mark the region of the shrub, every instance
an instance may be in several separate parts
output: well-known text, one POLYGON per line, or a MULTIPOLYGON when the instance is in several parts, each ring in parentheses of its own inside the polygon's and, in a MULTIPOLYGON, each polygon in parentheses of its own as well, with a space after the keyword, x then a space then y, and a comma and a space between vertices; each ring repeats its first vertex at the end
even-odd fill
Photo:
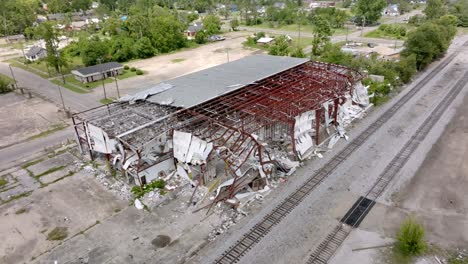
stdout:
POLYGON ((0 77, 0 94, 7 93, 11 91, 12 91, 11 84, 9 80, 5 79, 0 77))
POLYGON ((135 67, 131 67, 130 70, 131 72, 135 72, 137 69, 135 67))
POLYGON ((426 244, 424 240, 425 231, 422 225, 417 222, 412 218, 410 217, 401 224, 400 229, 397 235, 397 249, 404 255, 418 255, 422 253, 426 250, 426 244))
POLYGON ((136 75, 143 75, 144 73, 142 70, 138 69, 136 71, 136 75))
POLYGON ((57 227, 52 230, 52 231, 48 233, 47 238, 47 240, 52 241, 58 240, 62 240, 66 238, 68 236, 68 232, 67 227, 57 227))
POLYGON ((127 65, 124 65, 124 70, 129 70, 131 68, 127 65))

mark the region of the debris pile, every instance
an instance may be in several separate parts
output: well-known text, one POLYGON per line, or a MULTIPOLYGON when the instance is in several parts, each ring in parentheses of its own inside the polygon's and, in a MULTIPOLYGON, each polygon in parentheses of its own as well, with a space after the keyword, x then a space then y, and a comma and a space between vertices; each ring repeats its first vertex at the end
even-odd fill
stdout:
POLYGON ((210 241, 214 241, 217 237, 225 232, 230 228, 236 224, 239 220, 246 216, 246 215, 243 211, 225 207, 226 206, 222 206, 222 204, 218 204, 215 209, 215 213, 220 215, 221 219, 221 224, 210 232, 208 236, 208 240, 210 241))

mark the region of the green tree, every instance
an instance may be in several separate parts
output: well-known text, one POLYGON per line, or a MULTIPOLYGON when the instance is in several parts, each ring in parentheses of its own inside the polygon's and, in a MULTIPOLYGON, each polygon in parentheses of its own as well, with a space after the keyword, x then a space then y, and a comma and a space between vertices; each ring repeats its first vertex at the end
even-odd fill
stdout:
POLYGON ((444 53, 445 53, 456 33, 456 26, 455 28, 456 19, 452 16, 444 16, 439 19, 427 22, 420 26, 415 30, 410 32, 405 43, 405 49, 403 52, 403 56, 409 56, 413 53, 416 57, 417 68, 421 69, 425 67, 434 60, 444 53))
POLYGON ((428 0, 427 3, 426 7, 423 11, 426 16, 426 18, 430 20, 433 19, 437 19, 446 14, 447 14, 447 9, 446 5, 441 1, 443 0, 428 0))
POLYGON ((205 32, 201 31, 197 33, 195 37, 195 42, 199 44, 205 44, 207 41, 207 34, 205 32))
POLYGON ((450 13, 458 18, 458 25, 464 27, 468 27, 468 0, 459 0, 453 4, 450 9, 450 13))
POLYGON ((33 26, 36 19, 36 10, 39 6, 39 0, 0 0, 0 13, 1 31, 5 35, 19 34, 23 33, 25 28, 33 26))
POLYGON ((329 41, 332 34, 332 31, 329 23, 326 19, 321 16, 315 16, 313 22, 313 27, 314 25, 313 32, 312 51, 312 55, 316 56, 321 54, 322 49, 329 41))
POLYGON ((90 0, 72 0, 70 3, 71 6, 73 10, 78 11, 82 10, 84 11, 89 9, 91 5, 92 1, 90 0))
POLYGON ((237 31, 237 29, 239 26, 239 21, 236 19, 234 19, 230 21, 230 26, 233 31, 237 31))
POLYGON ((61 68, 68 66, 66 54, 60 54, 58 49, 59 39, 58 40, 59 33, 54 27, 52 23, 48 22, 43 22, 38 29, 38 35, 43 39, 44 39, 47 52, 46 60, 48 64, 56 70, 56 72, 61 72, 61 68))
POLYGON ((134 48, 133 49, 134 44, 134 40, 128 36, 124 36, 120 35, 121 36, 113 37, 111 41, 110 54, 112 54, 112 60, 120 62, 128 61, 134 57, 134 52, 133 54, 134 48))
POLYGON ((305 54, 302 48, 301 47, 297 47, 290 53, 291 57, 304 58, 305 58, 305 54))
POLYGON ((150 30, 149 37, 153 45, 159 52, 164 53, 172 51, 186 46, 187 42, 186 38, 183 33, 185 26, 178 21, 172 16, 160 16, 153 18, 149 26, 150 30))
POLYGON ((403 83, 408 83, 410 82, 412 77, 417 71, 417 66, 416 55, 412 54, 406 57, 402 57, 398 63, 397 64, 396 68, 403 83))
POLYGON ((361 23, 365 26, 365 25, 374 24, 381 18, 383 9, 387 6, 387 4, 385 0, 358 0, 356 3, 355 7, 355 11, 356 15, 361 23))
POLYGON ((424 241, 425 232, 423 226, 415 221, 413 218, 408 218, 401 224, 400 229, 397 235, 397 247, 402 254, 407 255, 419 255, 425 251, 427 247, 424 241))
POLYGON ((287 38, 285 38, 287 37, 283 35, 276 38, 274 43, 270 45, 269 50, 269 55, 282 56, 288 56, 289 54, 289 43, 287 38))
POLYGON ((109 41, 104 41, 96 36, 90 39, 80 40, 81 52, 80 52, 83 63, 87 66, 95 65, 99 63, 99 58, 103 63, 110 61, 111 56, 109 54, 109 41))
POLYGON ((203 20, 203 26, 204 30, 208 36, 220 33, 221 27, 221 22, 219 18, 215 15, 207 15, 203 20))
POLYGON ((156 54, 157 50, 154 49, 149 38, 145 37, 138 39, 134 46, 134 51, 135 55, 139 58, 148 58, 153 56, 156 54))

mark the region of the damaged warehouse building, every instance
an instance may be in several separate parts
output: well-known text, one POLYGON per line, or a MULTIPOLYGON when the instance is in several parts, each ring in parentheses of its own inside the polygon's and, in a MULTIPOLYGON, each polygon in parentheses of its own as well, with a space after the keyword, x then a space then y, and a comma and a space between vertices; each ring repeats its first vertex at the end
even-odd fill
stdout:
POLYGON ((73 120, 81 152, 93 159, 98 156, 106 158, 114 169, 122 171, 129 183, 141 186, 157 179, 167 179, 171 177, 180 177, 191 183, 194 189, 203 186, 212 196, 211 202, 199 207, 204 208, 220 201, 226 201, 234 204, 246 194, 263 190, 278 177, 292 174, 301 161, 315 155, 320 156, 321 149, 333 146, 339 138, 346 138, 345 127, 369 105, 367 90, 360 82, 363 77, 359 72, 342 66, 296 58, 261 55, 254 55, 235 61, 166 81, 130 96, 123 97, 117 102, 75 114, 73 120))

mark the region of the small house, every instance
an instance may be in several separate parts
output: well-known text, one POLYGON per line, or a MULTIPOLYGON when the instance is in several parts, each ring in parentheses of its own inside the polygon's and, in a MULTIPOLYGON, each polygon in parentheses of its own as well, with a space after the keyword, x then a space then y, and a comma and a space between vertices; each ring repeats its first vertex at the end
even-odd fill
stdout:
POLYGON ((75 77, 75 79, 83 83, 87 83, 91 82, 96 81, 110 77, 116 76, 123 73, 124 67, 120 63, 116 62, 110 62, 91 66, 71 71, 71 72, 75 77))
POLYGON ((47 56, 47 52, 46 49, 40 46, 32 46, 25 54, 26 59, 30 61, 36 61, 47 56))
POLYGON ((196 22, 189 26, 185 32, 186 35, 189 40, 195 39, 195 37, 198 32, 203 30, 203 23, 199 22, 196 22))
POLYGON ((398 16, 400 15, 399 6, 398 4, 390 4, 383 10, 383 14, 389 16, 398 16))

